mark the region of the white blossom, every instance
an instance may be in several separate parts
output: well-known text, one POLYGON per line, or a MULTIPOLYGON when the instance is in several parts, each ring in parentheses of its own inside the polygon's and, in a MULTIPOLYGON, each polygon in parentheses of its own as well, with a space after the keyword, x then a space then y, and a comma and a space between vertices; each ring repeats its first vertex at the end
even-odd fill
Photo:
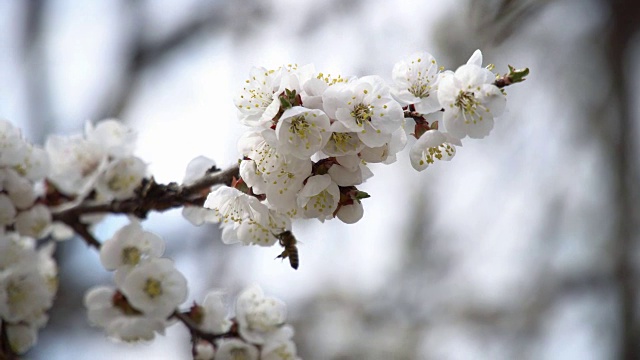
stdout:
POLYGON ((61 192, 67 195, 83 195, 89 192, 94 185, 98 177, 107 165, 108 161, 107 154, 99 148, 79 135, 65 137, 53 135, 46 140, 45 148, 50 158, 52 170, 49 179, 61 192))
POLYGON ((364 209, 360 201, 354 200, 352 204, 344 205, 341 206, 336 213, 336 217, 343 222, 347 224, 352 224, 358 222, 362 218, 364 213, 364 209))
POLYGON ((439 82, 438 99, 445 110, 443 117, 445 128, 452 136, 461 139, 467 136, 474 138, 483 138, 489 134, 494 124, 494 117, 500 116, 504 110, 506 103, 506 97, 494 83, 495 77, 491 71, 481 67, 482 55, 478 49, 467 63, 458 68, 454 73, 445 74, 439 82))
POLYGON ((290 340, 281 340, 279 341, 272 341, 264 345, 261 350, 260 355, 260 360, 301 360, 297 355, 296 347, 294 342, 290 340))
POLYGON ((0 119, 0 166, 12 166, 20 164, 27 149, 27 145, 23 139, 20 130, 8 121, 0 119))
POLYGON ((323 111, 296 106, 285 111, 279 120, 275 130, 277 135, 278 143, 277 150, 283 154, 290 154, 295 157, 305 160, 324 147, 328 140, 329 133, 328 132, 330 124, 329 119, 323 111))
POLYGON ((18 164, 14 165, 13 169, 17 171, 20 175, 32 181, 41 180, 49 174, 50 168, 50 164, 48 154, 43 149, 27 144, 24 151, 23 156, 18 164))
POLYGON ((257 360, 259 355, 258 349, 255 346, 238 339, 227 339, 219 342, 219 347, 216 353, 215 358, 217 360, 257 360))
POLYGON ((195 346, 195 353, 194 360, 215 360, 215 349, 210 342, 203 340, 199 340, 195 346))
POLYGON ((23 236, 29 236, 38 239, 42 238, 48 235, 51 230, 52 217, 49 208, 41 204, 38 204, 29 209, 21 212, 16 216, 15 225, 16 230, 23 236))
POLYGON ((322 96, 326 90, 328 88, 333 85, 347 83, 355 79, 354 77, 349 77, 345 78, 340 75, 334 76, 330 74, 318 73, 318 74, 304 82, 303 87, 303 92, 301 93, 301 97, 304 107, 323 110, 323 103, 322 96))
POLYGON ((53 301, 53 295, 49 289, 47 281, 40 273, 36 263, 31 264, 22 264, 10 267, 0 273, 0 317, 9 322, 15 323, 25 321, 29 322, 39 320, 51 306, 53 301))
POLYGON ((328 173, 333 181, 339 186, 354 186, 363 183, 371 174, 371 172, 358 156, 352 155, 350 156, 346 156, 336 157, 336 163, 329 168, 328 173))
POLYGON ((96 188, 105 200, 123 200, 134 196, 134 191, 141 183, 146 174, 146 164, 140 159, 134 156, 117 159, 111 162, 105 167, 96 184, 96 188))
MULTIPOLYGON (((188 163, 183 180, 183 185, 187 186, 192 184, 203 177, 209 171, 215 168, 215 161, 203 156, 198 156, 188 163)), ((182 215, 195 226, 199 226, 207 222, 213 222, 213 212, 209 209, 198 206, 185 205, 182 211, 182 215)))
POLYGON ((361 141, 356 132, 351 132, 343 125, 339 122, 335 121, 330 127, 331 133, 327 142, 322 152, 329 156, 341 156, 358 154, 366 145, 361 141))
POLYGON ((270 209, 256 198, 243 193, 235 188, 222 187, 217 189, 208 196, 204 206, 214 210, 217 220, 223 228, 222 241, 227 244, 239 242, 246 245, 253 244, 264 246, 272 246, 278 239, 274 236, 286 229, 290 229, 290 219, 270 209))
POLYGON ((8 225, 12 224, 15 220, 15 216, 17 215, 17 211, 10 198, 5 194, 0 193, 0 225, 8 225))
POLYGON ((200 327, 203 330, 211 333, 218 334, 228 332, 232 324, 228 318, 226 309, 223 302, 223 293, 219 291, 210 291, 206 296, 202 304, 202 309, 204 313, 200 327))
MULTIPOLYGON (((250 164, 243 170, 243 174, 248 171, 253 171, 255 175, 249 175, 245 181, 248 185, 254 189, 254 193, 261 194, 267 194, 267 198, 274 201, 277 196, 297 192, 300 188, 304 180, 311 174, 312 168, 312 163, 310 159, 301 159, 294 156, 280 153, 276 149, 277 143, 277 139, 274 132, 269 130, 260 133, 245 137, 240 147, 245 148, 250 148, 251 150, 243 154, 256 164, 250 164)), ((285 213, 291 209, 284 206, 280 206, 275 202, 271 204, 280 212, 285 213)))
POLYGON ((282 328, 286 320, 286 305, 281 301, 277 299, 269 297, 265 297, 261 288, 257 286, 251 286, 243 291, 238 298, 236 304, 236 318, 238 322, 240 335, 246 340, 255 344, 263 344, 276 334, 279 329, 282 328))
POLYGON ((339 84, 329 87, 323 95, 324 109, 328 116, 337 120, 350 131, 355 132, 363 143, 370 147, 382 146, 390 140, 391 134, 401 126, 404 116, 403 111, 399 103, 390 97, 389 88, 379 76, 366 76, 351 82, 345 85, 339 84))
POLYGON ((393 69, 392 74, 394 85, 391 92, 395 99, 404 105, 414 104, 416 112, 423 114, 428 114, 440 110, 441 106, 437 97, 438 68, 435 58, 430 54, 426 52, 418 52, 396 63, 393 69))
POLYGON ((234 224, 238 225, 246 219, 252 219, 265 208, 257 198, 250 196, 234 188, 223 186, 210 193, 204 203, 204 207, 214 210, 217 222, 224 224, 234 224))
POLYGON ((160 257, 164 253, 165 247, 164 241, 156 235, 143 229, 139 221, 131 218, 131 223, 123 227, 116 232, 113 237, 103 243, 100 250, 100 260, 103 266, 108 270, 114 270, 125 267, 128 270, 137 265, 143 260, 160 257))
POLYGON ((90 323, 95 326, 99 326, 104 328, 107 334, 111 338, 128 342, 149 341, 155 338, 155 332, 163 334, 168 322, 162 319, 147 316, 128 307, 124 303, 124 299, 120 297, 120 304, 117 305, 113 303, 118 298, 116 289, 111 287, 101 286, 90 289, 85 295, 84 300, 84 304, 87 309, 90 323))
POLYGON ((20 265, 36 264, 38 262, 37 258, 37 254, 35 250, 35 241, 31 238, 23 237, 16 233, 12 232, 0 233, 0 272, 20 265))
POLYGON ((390 164, 396 161, 396 154, 404 148, 407 142, 407 138, 405 130, 400 128, 393 133, 389 142, 379 147, 365 147, 359 154, 361 159, 369 163, 379 163, 390 164))
POLYGON ((174 266, 171 260, 163 258, 154 258, 135 267, 130 271, 119 286, 122 292, 133 307, 151 317, 166 319, 170 314, 176 310, 176 307, 186 300, 187 294, 187 282, 185 278, 174 266))
POLYGON ((19 354, 23 354, 37 342, 37 327, 32 325, 28 323, 21 323, 17 324, 7 324, 6 328, 7 334, 7 338, 13 352, 19 354))
POLYGON ((204 156, 198 156, 190 161, 186 169, 183 179, 182 183, 185 185, 190 185, 194 183, 208 173, 212 169, 216 168, 216 164, 214 160, 204 156))
MULTIPOLYGON (((52 135, 46 140, 45 148, 49 156, 52 170, 49 178, 59 191, 67 195, 78 195, 82 197, 90 192, 111 161, 115 161, 132 156, 136 135, 132 130, 114 119, 101 121, 95 126, 89 122, 85 123, 85 136, 77 135, 65 137, 52 135)), ((138 159, 123 165, 110 165, 115 174, 106 175, 106 179, 102 183, 102 190, 109 189, 108 193, 115 192, 117 196, 124 196, 123 193, 129 194, 132 184, 140 175, 142 165, 138 159), (126 175, 122 177, 113 177, 124 171, 126 175), (128 178, 133 175, 133 179, 128 178)))
POLYGON ((119 121, 115 119, 108 119, 100 121, 95 126, 90 122, 85 122, 85 138, 94 146, 107 155, 114 158, 124 158, 132 155, 136 144, 136 140, 137 136, 135 132, 119 121))
POLYGON ((448 161, 456 154, 455 146, 462 146, 460 140, 447 134, 436 130, 429 130, 424 133, 416 142, 412 147, 410 151, 410 158, 411 164, 416 170, 421 171, 425 169, 432 164, 439 160, 448 161))
MULTIPOLYGON (((274 102, 274 94, 279 89, 281 72, 278 70, 270 70, 260 67, 253 67, 250 72, 250 76, 242 90, 234 99, 234 103, 239 111, 239 116, 241 123, 248 126, 259 127, 268 127, 269 124, 273 117, 269 115, 263 116, 268 107, 274 102)), ((279 102, 276 98, 275 106, 279 109, 279 102)), ((267 114, 276 115, 272 111, 267 114)))
POLYGON ((333 213, 337 208, 340 197, 338 185, 332 180, 330 175, 326 174, 324 175, 316 175, 309 178, 304 186, 298 194, 297 200, 298 204, 303 210, 304 217, 309 218, 316 218, 322 221, 333 217, 333 213))
POLYGON ((11 200, 16 208, 21 209, 25 209, 31 207, 37 198, 37 194, 34 190, 34 184, 27 178, 19 175, 14 169, 2 169, 3 179, 2 184, 8 196, 11 200))

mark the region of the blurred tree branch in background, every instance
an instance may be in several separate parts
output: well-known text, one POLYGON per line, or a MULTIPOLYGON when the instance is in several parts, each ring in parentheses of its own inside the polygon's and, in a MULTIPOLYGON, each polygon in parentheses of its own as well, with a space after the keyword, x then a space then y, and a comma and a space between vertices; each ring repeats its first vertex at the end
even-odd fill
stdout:
POLYGON ((51 118, 51 111, 48 70, 46 64, 42 61, 45 57, 43 38, 46 4, 47 0, 30 0, 24 2, 25 12, 22 41, 22 57, 26 69, 25 74, 26 102, 27 120, 31 129, 34 142, 43 143, 46 135, 51 133, 55 126, 54 119, 51 118))
POLYGON ((640 358, 640 330, 638 312, 638 287, 636 258, 634 255, 638 249, 637 235, 638 229, 638 200, 636 187, 640 184, 637 171, 638 148, 636 138, 637 128, 632 116, 632 91, 630 73, 632 40, 636 39, 640 25, 640 5, 637 1, 627 0, 602 1, 610 7, 609 30, 606 52, 608 55, 612 94, 610 101, 616 107, 615 122, 611 135, 605 139, 611 158, 612 173, 615 175, 613 196, 616 208, 616 225, 614 258, 620 290, 620 309, 619 313, 621 324, 620 358, 630 360, 640 358))

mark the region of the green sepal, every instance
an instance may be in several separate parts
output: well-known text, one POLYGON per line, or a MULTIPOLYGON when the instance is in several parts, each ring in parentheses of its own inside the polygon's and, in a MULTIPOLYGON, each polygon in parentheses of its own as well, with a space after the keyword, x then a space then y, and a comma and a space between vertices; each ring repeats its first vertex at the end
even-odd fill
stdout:
POLYGON ((520 69, 516 69, 512 66, 508 64, 509 72, 508 77, 511 81, 511 83, 517 83, 526 80, 525 77, 529 75, 529 68, 520 69))

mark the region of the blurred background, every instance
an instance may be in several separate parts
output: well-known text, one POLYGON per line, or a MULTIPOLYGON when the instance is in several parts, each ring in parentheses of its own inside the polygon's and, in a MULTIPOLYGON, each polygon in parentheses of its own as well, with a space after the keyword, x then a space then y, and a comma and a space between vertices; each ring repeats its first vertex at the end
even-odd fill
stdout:
MULTIPOLYGON (((638 313, 638 146, 640 103, 639 3, 629 0, 464 0, 430 1, 338 0, 316 1, 284 0, 136 0, 0 0, 0 116, 20 125, 31 142, 42 144, 48 134, 80 133, 85 121, 117 117, 139 132, 138 152, 159 182, 181 181, 188 161, 199 155, 209 156, 223 169, 237 162, 236 140, 245 129, 237 122, 232 99, 254 65, 275 68, 287 63, 313 63, 320 72, 347 75, 379 74, 389 81, 394 63, 417 50, 432 52, 440 65, 452 70, 464 63, 477 47, 483 50, 485 61, 504 74, 507 64, 532 69, 527 82, 508 88, 508 108, 486 140, 466 140, 454 159, 417 174, 410 166, 406 149, 393 166, 372 166, 375 176, 361 187, 373 197, 364 201, 365 216, 358 224, 295 222, 302 264, 297 272, 278 260, 279 249, 222 245, 217 226, 194 228, 175 211, 151 216, 142 226, 167 240, 168 254, 190 281, 190 301, 200 301, 210 288, 224 288, 232 301, 240 290, 253 282, 288 304, 300 356, 305 359, 640 359, 640 338, 638 313)), ((112 275, 101 268, 97 254, 76 238, 59 244, 60 289, 48 324, 28 359, 190 359, 190 347, 187 329, 177 324, 151 344, 126 345, 109 342, 100 329, 89 327, 81 297, 90 286, 112 283, 112 275)), ((127 219, 113 216, 95 230, 102 241, 110 237, 127 219)))

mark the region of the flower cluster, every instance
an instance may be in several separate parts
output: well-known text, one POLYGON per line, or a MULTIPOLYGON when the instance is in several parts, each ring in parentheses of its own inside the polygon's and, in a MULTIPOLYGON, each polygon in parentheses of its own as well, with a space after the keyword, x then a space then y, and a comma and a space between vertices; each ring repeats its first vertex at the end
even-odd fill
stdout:
POLYGON ((46 325, 48 318, 46 312, 52 305, 57 288, 57 268, 52 256, 55 246, 52 242, 37 249, 35 239, 47 236, 51 230, 51 211, 42 202, 44 192, 43 181, 50 169, 48 156, 45 151, 27 142, 22 136, 20 130, 7 121, 0 120, 0 322, 6 330, 8 344, 15 353, 23 353, 36 342, 38 329, 46 325))
POLYGON ((0 228, 7 230, 15 230, 21 235, 36 238, 47 236, 51 229, 51 214, 48 208, 39 201, 43 192, 42 181, 48 175, 50 167, 49 159, 45 151, 27 142, 22 136, 20 130, 7 121, 0 120, 0 228))
POLYGON ((171 260, 159 257, 164 253, 164 240, 149 232, 144 231, 137 220, 132 220, 130 224, 117 231, 111 239, 105 241, 100 251, 100 261, 107 270, 115 271, 115 282, 117 287, 101 286, 92 289, 85 295, 85 305, 88 309, 89 320, 95 325, 105 328, 109 337, 129 342, 153 339, 156 332, 164 335, 164 329, 171 323, 169 319, 178 306, 186 300, 187 292, 187 282, 183 275, 175 268, 171 260))
POLYGON ((99 122, 95 127, 90 121, 86 123, 84 135, 61 136, 53 135, 48 138, 45 147, 51 161, 52 171, 49 177, 51 184, 63 195, 77 200, 81 200, 90 195, 94 201, 105 203, 112 200, 121 200, 131 197, 134 191, 146 174, 146 164, 140 159, 133 155, 136 135, 132 130, 115 120, 110 119, 99 122))
POLYGON ((36 249, 34 238, 22 236, 14 232, 6 233, 0 230, 0 322, 6 330, 6 335, 12 351, 16 353, 22 353, 35 344, 37 337, 37 330, 45 325, 48 320, 47 311, 52 305, 57 288, 57 267, 52 257, 54 242, 36 249))
POLYGON ((218 291, 211 291, 206 297, 202 305, 194 305, 189 312, 189 316, 207 336, 203 336, 195 340, 194 358, 204 360, 229 360, 236 359, 259 360, 294 360, 299 359, 296 354, 296 347, 292 340, 293 328, 286 324, 286 305, 278 299, 264 296, 262 289, 257 286, 251 286, 243 291, 236 300, 235 317, 231 319, 227 314, 223 300, 223 294, 218 291))
POLYGON ((215 214, 210 220, 221 223, 224 242, 270 246, 290 228, 292 218, 314 218, 324 221, 336 217, 346 223, 356 223, 363 215, 362 199, 370 196, 356 188, 372 175, 368 163, 394 163, 397 153, 405 147, 410 129, 405 119, 416 121, 412 135, 418 140, 412 145, 409 156, 413 167, 420 171, 439 160, 451 160, 464 137, 481 138, 489 134, 493 126, 493 119, 504 111, 506 96, 495 83, 496 75, 481 66, 482 58, 480 51, 476 51, 467 63, 453 72, 439 69, 433 56, 425 52, 417 53, 397 63, 392 72, 393 84, 387 85, 380 76, 348 77, 326 75, 316 71, 312 65, 300 67, 290 65, 274 70, 253 67, 244 87, 235 99, 240 122, 251 129, 239 140, 238 147, 242 155, 240 163, 240 178, 230 187, 218 188, 209 195, 204 207, 213 209, 215 214), (442 122, 447 131, 438 128, 442 122))

